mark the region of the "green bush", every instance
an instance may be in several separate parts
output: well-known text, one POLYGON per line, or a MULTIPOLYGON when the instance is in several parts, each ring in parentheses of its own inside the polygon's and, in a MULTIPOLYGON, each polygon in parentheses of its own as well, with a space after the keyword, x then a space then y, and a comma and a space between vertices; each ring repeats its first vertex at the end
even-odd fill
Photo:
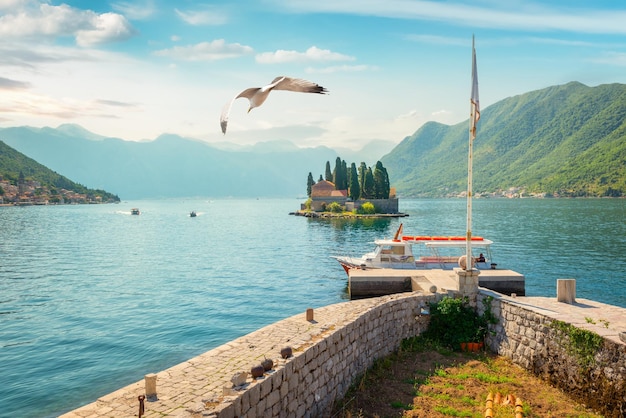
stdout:
POLYGON ((487 334, 489 323, 495 323, 496 319, 491 312, 490 305, 491 300, 484 300, 486 311, 482 316, 477 315, 476 311, 468 304, 468 299, 444 297, 440 302, 431 304, 430 309, 430 313, 431 317, 428 329, 424 332, 424 337, 432 339, 454 350, 459 350, 461 342, 482 342, 487 334))
POLYGON ((364 214, 374 214, 376 213, 376 209, 374 205, 370 202, 365 202, 360 206, 359 213, 364 214))
POLYGON ((327 204, 326 210, 331 212, 334 213, 342 213, 344 208, 337 202, 333 202, 328 205, 327 204))

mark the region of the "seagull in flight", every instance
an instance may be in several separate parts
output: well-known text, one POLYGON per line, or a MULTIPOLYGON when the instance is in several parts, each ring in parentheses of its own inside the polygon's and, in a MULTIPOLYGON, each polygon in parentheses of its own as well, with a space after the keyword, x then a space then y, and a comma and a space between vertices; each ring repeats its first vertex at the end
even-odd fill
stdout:
POLYGON ((235 100, 239 98, 248 98, 250 105, 248 111, 249 112, 254 108, 262 105, 266 100, 269 94, 273 90, 284 90, 296 92, 326 94, 328 90, 317 84, 306 80, 282 76, 278 76, 269 84, 263 87, 255 87, 246 89, 240 93, 228 103, 224 107, 220 119, 221 130, 225 135, 227 127, 230 110, 235 100))

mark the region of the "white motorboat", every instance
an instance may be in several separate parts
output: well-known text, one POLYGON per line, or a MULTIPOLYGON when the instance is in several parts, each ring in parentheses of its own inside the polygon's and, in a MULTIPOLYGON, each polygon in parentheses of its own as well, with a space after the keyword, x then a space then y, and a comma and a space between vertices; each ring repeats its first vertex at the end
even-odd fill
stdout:
MULTIPOLYGON (((464 263, 466 252, 466 237, 458 236, 406 236, 397 234, 393 239, 379 239, 374 242, 375 246, 374 250, 359 257, 341 256, 334 256, 347 273, 352 268, 370 269, 379 268, 402 269, 451 269, 459 267, 459 263, 464 263)), ((479 269, 496 269, 497 265, 492 258, 490 247, 493 241, 477 236, 471 238, 471 247, 474 266, 479 269)))

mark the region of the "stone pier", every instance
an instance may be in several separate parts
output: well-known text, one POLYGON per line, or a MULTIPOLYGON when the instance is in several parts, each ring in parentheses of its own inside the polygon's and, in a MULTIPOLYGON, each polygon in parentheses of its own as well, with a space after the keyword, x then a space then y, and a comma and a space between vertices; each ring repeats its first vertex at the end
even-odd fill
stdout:
POLYGON ((467 296, 474 300, 480 314, 488 304, 498 320, 486 342, 491 351, 510 358, 516 363, 532 371, 607 417, 626 417, 626 309, 584 299, 569 303, 559 302, 556 297, 509 297, 475 285, 478 274, 462 271, 457 284, 448 273, 437 286, 421 277, 414 281, 421 290, 380 297, 355 300, 309 310, 260 329, 161 372, 145 371, 148 381, 141 380, 68 413, 63 418, 133 417, 138 415, 138 399, 153 389, 157 393, 146 399, 144 417, 213 417, 218 418, 251 417, 326 417, 334 402, 344 396, 350 385, 377 360, 395 351, 403 339, 421 334, 429 324, 428 305, 446 296, 467 296), (274 366, 255 379, 250 372, 266 358, 271 359, 274 366), (280 354, 288 351, 293 354, 284 358, 280 354), (582 333, 582 343, 575 339, 582 333))

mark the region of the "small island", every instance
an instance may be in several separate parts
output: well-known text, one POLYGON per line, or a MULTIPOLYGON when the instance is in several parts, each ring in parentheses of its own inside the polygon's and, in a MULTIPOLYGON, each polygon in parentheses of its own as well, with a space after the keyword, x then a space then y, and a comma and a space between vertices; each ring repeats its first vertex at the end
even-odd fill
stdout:
POLYGON ((310 172, 307 181, 307 190, 308 200, 302 204, 300 210, 291 213, 295 215, 315 218, 358 217, 403 217, 409 215, 399 212, 395 188, 390 187, 388 172, 379 160, 373 170, 362 161, 357 171, 356 163, 352 163, 348 171, 346 161, 337 156, 334 170, 330 170, 330 162, 326 161, 326 169, 325 178, 320 175, 319 180, 315 182, 310 172))

